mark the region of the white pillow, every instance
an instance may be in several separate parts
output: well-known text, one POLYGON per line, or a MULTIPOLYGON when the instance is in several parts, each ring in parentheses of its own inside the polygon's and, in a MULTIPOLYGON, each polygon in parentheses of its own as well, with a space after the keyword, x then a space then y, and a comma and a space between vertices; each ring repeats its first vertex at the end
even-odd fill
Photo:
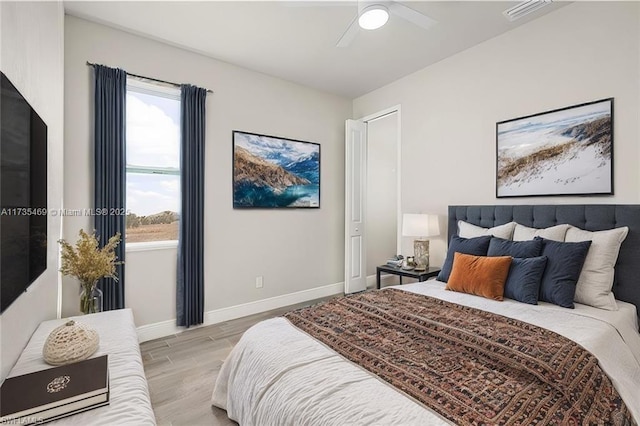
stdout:
POLYGON ((511 240, 516 223, 512 222, 490 228, 484 228, 459 220, 458 223, 459 236, 465 238, 471 238, 489 235, 509 240, 511 240))
POLYGON ((572 226, 568 230, 565 238, 566 242, 592 241, 583 266, 576 288, 574 300, 576 302, 607 310, 618 310, 614 295, 611 291, 614 279, 614 267, 616 263, 621 245, 630 230, 627 226, 610 230, 592 232, 583 230, 572 226))
POLYGON ((540 229, 528 227, 520 224, 516 224, 513 236, 513 241, 522 241, 533 240, 536 236, 560 242, 565 242, 565 235, 570 225, 566 224, 557 225, 552 227, 540 229))

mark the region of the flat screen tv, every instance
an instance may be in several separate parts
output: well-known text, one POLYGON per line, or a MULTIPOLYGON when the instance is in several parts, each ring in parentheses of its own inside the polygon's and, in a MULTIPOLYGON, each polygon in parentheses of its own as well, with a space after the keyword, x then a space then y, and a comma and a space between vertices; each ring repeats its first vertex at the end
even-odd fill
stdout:
POLYGON ((45 123, 4 74, 0 72, 1 76, 0 119, 0 287, 0 313, 5 311, 43 272, 46 268, 47 246, 47 127, 45 123))

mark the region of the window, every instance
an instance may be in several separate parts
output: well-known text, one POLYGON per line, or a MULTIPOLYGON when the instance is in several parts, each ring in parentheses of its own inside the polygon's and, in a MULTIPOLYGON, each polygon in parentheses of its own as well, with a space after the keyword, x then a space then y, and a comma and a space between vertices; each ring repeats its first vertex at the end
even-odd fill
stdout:
POLYGON ((130 243, 139 243, 138 248, 144 247, 155 248, 163 246, 175 246, 175 243, 156 243, 160 242, 177 241, 180 209, 180 90, 147 83, 130 78, 127 83, 126 112, 126 206, 127 210, 126 227, 126 241, 130 249, 130 243))

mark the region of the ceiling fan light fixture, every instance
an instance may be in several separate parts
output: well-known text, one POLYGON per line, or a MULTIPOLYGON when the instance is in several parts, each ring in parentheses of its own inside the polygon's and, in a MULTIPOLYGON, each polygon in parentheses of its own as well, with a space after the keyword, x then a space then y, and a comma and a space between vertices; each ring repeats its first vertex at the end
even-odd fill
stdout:
POLYGON ((389 13, 386 7, 382 5, 371 5, 364 8, 358 19, 358 23, 360 27, 364 29, 371 30, 377 29, 385 25, 389 18, 389 13))

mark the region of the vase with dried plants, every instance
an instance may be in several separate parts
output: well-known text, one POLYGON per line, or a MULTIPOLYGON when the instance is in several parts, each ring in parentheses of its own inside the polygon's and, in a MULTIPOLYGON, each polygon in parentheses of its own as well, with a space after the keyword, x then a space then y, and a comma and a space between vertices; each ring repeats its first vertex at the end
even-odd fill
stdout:
POLYGON ((81 283, 80 309, 85 314, 98 312, 102 311, 102 292, 97 287, 98 280, 102 278, 111 278, 117 282, 116 266, 123 263, 117 260, 115 250, 121 240, 119 232, 110 238, 104 247, 99 248, 99 240, 94 231, 90 234, 81 229, 79 233, 79 238, 74 247, 63 239, 59 240, 61 247, 61 266, 60 271, 63 275, 74 276, 81 283))

